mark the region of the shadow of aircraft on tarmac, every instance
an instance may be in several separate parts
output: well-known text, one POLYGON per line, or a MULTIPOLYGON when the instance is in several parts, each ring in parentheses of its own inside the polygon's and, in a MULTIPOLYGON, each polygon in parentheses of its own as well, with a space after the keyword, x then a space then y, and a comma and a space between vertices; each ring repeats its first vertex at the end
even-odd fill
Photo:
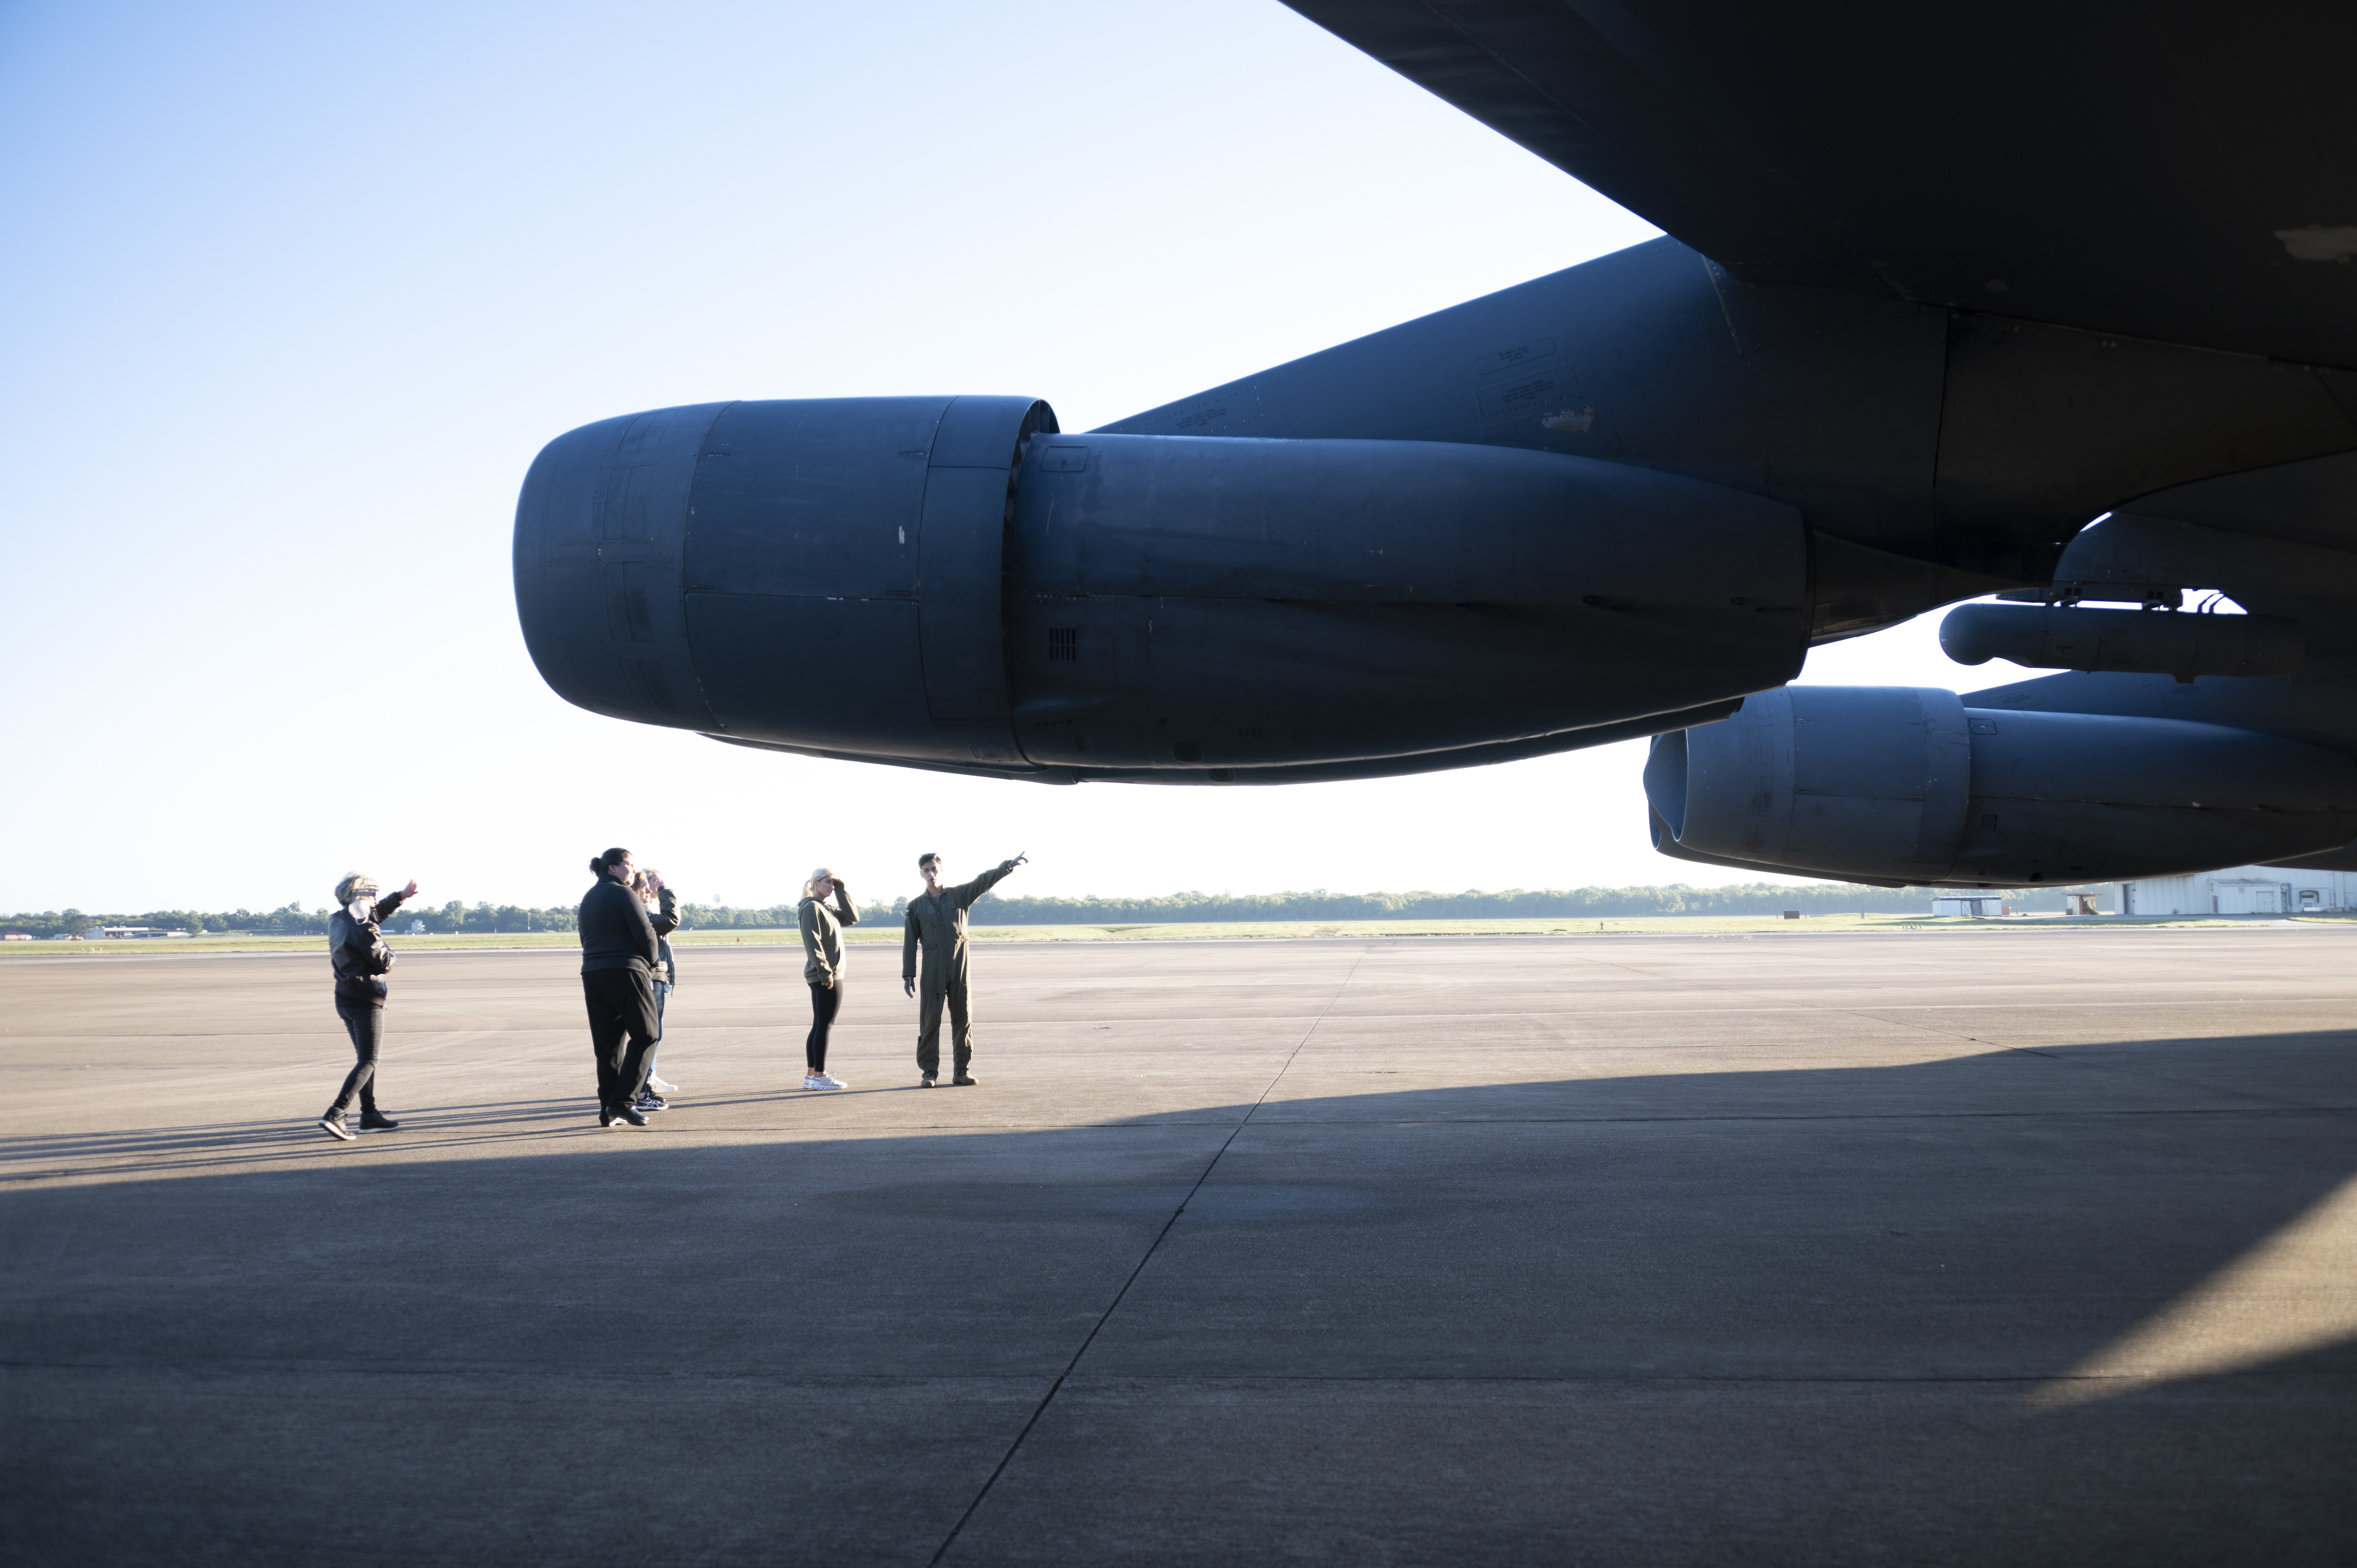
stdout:
POLYGON ((2330 1561, 2357 1549, 2346 1485, 2357 1425, 2357 1344, 2312 1314, 2308 1339, 2266 1348, 2285 1293, 2346 1293, 2357 1054, 2347 1033, 1999 1051, 1899 1067, 1600 1078, 1265 1101, 1056 1130, 839 1136, 598 1134, 576 1099, 448 1105, 414 1113, 388 1159, 354 1159, 306 1126, 255 1122, 0 1140, 7 1547, 19 1561, 148 1561, 223 1552, 247 1560, 927 1561, 955 1533, 948 1561, 2330 1561), (2156 1378, 2102 1358, 2304 1224, 2324 1238, 2189 1331, 2235 1350, 2156 1378), (2093 1367, 2121 1397, 2035 1407, 2040 1390, 2093 1367))

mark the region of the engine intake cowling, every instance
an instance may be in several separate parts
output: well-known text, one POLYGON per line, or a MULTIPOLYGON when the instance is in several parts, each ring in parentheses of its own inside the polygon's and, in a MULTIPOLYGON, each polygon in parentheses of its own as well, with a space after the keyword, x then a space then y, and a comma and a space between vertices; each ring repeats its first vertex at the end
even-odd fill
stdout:
POLYGON ((2357 837, 2357 762, 2320 747, 2227 726, 2162 719, 1966 708, 1955 693, 1933 689, 1802 686, 1750 696, 1733 718, 1655 737, 1644 776, 1656 848, 1672 856, 1711 864, 1875 883, 2008 886, 2168 875, 2313 853, 2357 837))
POLYGON ((545 680, 569 702, 613 716, 829 752, 872 753, 911 761, 1020 766, 1008 721, 998 599, 1011 472, 1023 439, 1055 426, 1051 410, 1032 399, 984 397, 737 403, 662 410, 585 426, 552 442, 532 467, 520 501, 514 550, 518 607, 528 646, 545 680))
POLYGON ((1244 781, 1397 771, 1529 754, 1695 720, 1796 672, 1808 629, 1806 532, 1792 508, 1692 479, 1559 454, 1444 443, 1060 435, 1048 405, 1019 397, 743 403, 664 410, 584 427, 549 445, 526 479, 514 540, 518 603, 529 649, 552 688, 592 711, 785 749, 1058 780, 1244 781))

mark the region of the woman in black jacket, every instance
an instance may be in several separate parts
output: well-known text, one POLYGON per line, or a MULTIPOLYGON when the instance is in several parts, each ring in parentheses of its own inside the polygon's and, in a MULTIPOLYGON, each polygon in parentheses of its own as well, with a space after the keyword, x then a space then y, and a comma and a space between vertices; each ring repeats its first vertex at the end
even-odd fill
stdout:
POLYGON ((647 1126, 646 1116, 634 1105, 645 1081, 648 1052, 659 1035, 651 978, 660 958, 656 936, 643 904, 630 889, 634 865, 629 850, 612 847, 589 862, 597 880, 578 906, 578 932, 584 954, 582 974, 597 1069, 600 1127, 647 1126))
POLYGON ((376 881, 355 871, 338 883, 335 895, 340 907, 328 921, 336 1011, 347 1027, 357 1058, 329 1109, 318 1120, 320 1129, 340 1141, 350 1141, 356 1136, 345 1119, 356 1093, 361 1105, 361 1131, 390 1132, 399 1123, 380 1112, 374 1085, 388 986, 383 977, 393 965, 393 954, 382 940, 381 920, 393 915, 418 888, 414 879, 401 891, 381 899, 376 881))

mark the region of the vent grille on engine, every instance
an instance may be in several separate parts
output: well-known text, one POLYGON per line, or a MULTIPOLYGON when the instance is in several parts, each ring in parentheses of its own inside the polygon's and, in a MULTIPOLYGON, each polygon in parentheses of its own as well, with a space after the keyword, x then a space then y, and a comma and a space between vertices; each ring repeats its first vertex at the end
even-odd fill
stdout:
POLYGON ((1053 627, 1047 628, 1047 657, 1052 661, 1077 661, 1079 657, 1078 628, 1053 627))

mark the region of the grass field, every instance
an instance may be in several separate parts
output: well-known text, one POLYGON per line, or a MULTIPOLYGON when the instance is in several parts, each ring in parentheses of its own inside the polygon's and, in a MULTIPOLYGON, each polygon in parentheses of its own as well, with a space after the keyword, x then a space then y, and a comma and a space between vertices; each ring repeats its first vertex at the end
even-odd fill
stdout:
MULTIPOLYGON (((1598 920, 1566 918, 1096 925, 974 926, 969 934, 977 942, 1034 942, 1523 935, 1563 936, 1963 933, 1996 930, 2222 927, 2260 924, 2345 924, 2357 917, 2084 918, 2042 915, 1995 919, 1889 914, 1835 914, 1788 919, 1770 917, 1652 917, 1598 920)), ((221 935, 195 939, 101 941, 0 943, 0 958, 154 956, 191 951, 325 952, 325 937, 221 935)), ((573 932, 389 936, 395 950, 574 948, 578 940, 573 932)), ((684 930, 671 938, 675 947, 798 945, 798 932, 786 929, 684 930)), ((846 929, 844 936, 853 943, 899 942, 901 927, 895 921, 846 929)))

